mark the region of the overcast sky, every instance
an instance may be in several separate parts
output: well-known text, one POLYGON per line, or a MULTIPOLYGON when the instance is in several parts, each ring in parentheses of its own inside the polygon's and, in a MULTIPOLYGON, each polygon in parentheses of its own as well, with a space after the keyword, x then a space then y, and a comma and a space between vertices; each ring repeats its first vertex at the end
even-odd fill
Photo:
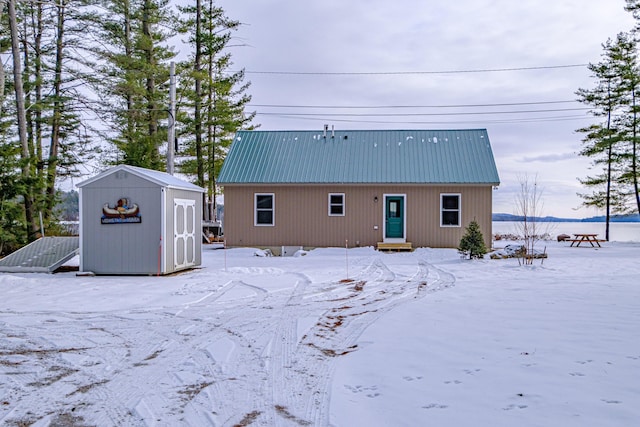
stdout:
POLYGON ((487 128, 490 137, 502 183, 494 193, 494 212, 514 212, 520 177, 528 175, 531 181, 537 176, 546 215, 580 217, 595 215, 596 211, 579 207, 582 200, 575 193, 582 191, 577 178, 588 175, 589 160, 578 157, 582 135, 574 131, 592 121, 582 105, 573 101, 578 87, 590 88, 595 83, 585 66, 575 67, 571 65, 599 62, 602 51, 602 43, 633 27, 632 15, 624 11, 625 0, 462 0, 450 1, 418 0, 219 0, 218 4, 233 18, 245 24, 237 33, 231 51, 236 69, 245 68, 252 84, 249 91, 253 98, 250 109, 258 112, 255 122, 264 130, 294 130, 321 129, 324 123, 343 129, 440 129, 487 128), (304 108, 298 106, 351 107, 396 106, 391 108, 304 108), (481 72, 450 72, 490 70, 481 72))

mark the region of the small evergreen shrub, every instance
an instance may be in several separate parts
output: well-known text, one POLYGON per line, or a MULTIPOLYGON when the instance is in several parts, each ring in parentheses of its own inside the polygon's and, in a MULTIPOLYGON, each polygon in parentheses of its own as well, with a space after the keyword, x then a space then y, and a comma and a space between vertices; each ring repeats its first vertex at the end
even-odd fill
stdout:
POLYGON ((465 230, 465 233, 459 244, 458 250, 460 254, 471 259, 482 259, 487 252, 487 249, 485 245, 483 236, 478 223, 474 220, 469 223, 465 230))

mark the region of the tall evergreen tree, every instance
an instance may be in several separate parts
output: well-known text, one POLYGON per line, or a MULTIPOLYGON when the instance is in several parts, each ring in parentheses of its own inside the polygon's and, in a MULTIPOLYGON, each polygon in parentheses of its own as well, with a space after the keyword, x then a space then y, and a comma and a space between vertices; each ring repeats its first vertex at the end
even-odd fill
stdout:
POLYGON ((630 188, 629 196, 635 203, 635 207, 629 206, 629 212, 640 213, 640 189, 638 177, 638 146, 640 142, 640 64, 638 60, 638 45, 634 34, 620 33, 612 56, 614 60, 615 70, 620 79, 620 93, 622 98, 620 115, 617 126, 619 131, 619 135, 624 147, 620 155, 623 167, 619 180, 622 187, 630 188))
POLYGON ((195 177, 195 182, 207 189, 207 199, 203 205, 204 218, 214 219, 216 208, 216 178, 234 134, 239 129, 249 127, 255 113, 245 114, 245 107, 251 97, 246 93, 250 83, 244 83, 244 71, 230 72, 232 64, 231 56, 227 51, 233 32, 237 30, 240 23, 227 17, 222 8, 216 7, 213 0, 207 0, 205 5, 201 0, 197 0, 195 5, 180 8, 183 15, 181 30, 188 35, 188 42, 194 53, 187 62, 181 64, 181 91, 183 98, 180 108, 189 114, 178 115, 182 125, 181 135, 185 143, 185 152, 195 158, 184 162, 179 167, 182 172, 195 177))
POLYGON ((13 69, 13 85, 15 94, 16 116, 20 146, 21 180, 21 194, 24 204, 26 235, 29 240, 34 239, 37 229, 34 199, 32 172, 33 157, 30 148, 27 132, 27 122, 25 102, 25 93, 23 80, 17 10, 15 0, 7 0, 7 7, 9 24, 13 69))
POLYGON ((614 212, 620 212, 624 206, 624 198, 620 197, 617 186, 612 186, 613 181, 618 179, 613 175, 619 168, 620 157, 614 148, 619 140, 613 121, 613 115, 620 106, 622 101, 619 91, 620 78, 616 76, 612 56, 613 42, 609 39, 603 46, 605 51, 602 62, 595 64, 589 64, 589 69, 596 80, 596 86, 592 89, 579 89, 577 93, 579 101, 591 107, 591 113, 602 122, 577 130, 585 134, 583 145, 580 155, 592 158, 594 165, 603 167, 605 171, 593 176, 589 176, 579 181, 584 185, 593 189, 592 193, 578 194, 583 198, 585 206, 593 206, 606 209, 606 239, 609 239, 610 218, 612 207, 614 212))
MULTIPOLYGON (((2 114, 4 101, 5 99, 5 72, 4 63, 0 60, 0 117, 2 114)), ((9 25, 5 25, 4 16, 4 9, 5 5, 4 1, 0 7, 0 24, 1 22, 0 28, 5 28, 9 25)), ((0 30, 0 53, 4 53, 6 48, 4 41, 5 34, 0 30)))
MULTIPOLYGON (((0 100, 0 257, 17 249, 26 242, 26 233, 24 207, 22 200, 23 193, 20 163, 20 144, 16 139, 15 116, 15 106, 10 105, 13 98, 7 97, 0 100)), ((11 82, 7 80, 8 92, 13 89, 11 82)))
POLYGON ((23 191, 19 183, 19 145, 5 142, 4 136, 3 132, 0 132, 0 256, 19 248, 26 240, 24 210, 20 198, 23 191))
POLYGON ((88 81, 85 61, 82 56, 74 53, 86 51, 89 46, 85 40, 87 28, 87 17, 90 13, 93 0, 58 0, 50 12, 50 20, 53 24, 47 39, 46 51, 50 52, 43 56, 43 66, 47 74, 53 76, 46 81, 46 93, 42 98, 43 124, 47 128, 40 143, 43 160, 42 174, 43 190, 43 210, 46 221, 50 217, 55 217, 54 208, 57 202, 57 180, 80 175, 79 166, 92 159, 95 146, 86 130, 93 127, 87 123, 85 106, 89 104, 88 96, 81 89, 88 81))
MULTIPOLYGON (((17 184, 19 177, 19 145, 14 143, 11 133, 11 125, 15 116, 10 114, 13 112, 9 105, 5 104, 8 100, 5 89, 5 71, 4 64, 0 60, 0 256, 10 252, 22 244, 25 236, 24 217, 18 197, 21 192, 17 184)), ((5 13, 6 2, 0 8, 0 53, 6 53, 10 48, 10 35, 6 32, 10 26, 5 13)))
MULTIPOLYGON (((632 194, 635 199, 636 205, 636 212, 640 215, 640 168, 638 156, 640 156, 640 150, 638 138, 638 114, 640 111, 637 107, 638 86, 634 86, 631 96, 632 120, 633 130, 631 134, 632 140, 630 141, 631 149, 629 156, 630 168, 623 176, 623 180, 630 183, 632 187, 632 194)), ((636 26, 632 31, 629 38, 633 40, 633 64, 627 67, 625 75, 631 83, 637 84, 640 79, 640 66, 638 63, 638 35, 640 32, 640 0, 626 0, 626 10, 632 13, 636 21, 636 26)))
POLYGON ((609 228, 609 218, 611 213, 619 213, 640 212, 640 189, 638 185, 638 150, 640 118, 640 105, 638 95, 640 88, 640 73, 637 46, 634 36, 626 33, 619 33, 615 41, 609 40, 603 46, 604 50, 602 62, 588 66, 596 79, 596 88, 577 90, 578 100, 592 107, 591 113, 601 122, 578 130, 585 134, 581 155, 592 158, 594 165, 604 167, 602 172, 580 181, 594 190, 589 194, 581 194, 587 206, 605 207, 607 214, 607 240, 609 228))
POLYGON ((160 126, 160 122, 167 117, 168 84, 169 72, 167 62, 176 55, 168 46, 168 40, 174 33, 172 29, 175 18, 169 6, 168 0, 105 0, 105 12, 96 19, 103 45, 94 51, 98 59, 97 69, 101 78, 97 82, 97 91, 106 95, 103 99, 105 111, 116 130, 107 136, 117 149, 115 162, 162 170, 164 162, 160 154, 160 147, 166 140, 166 130, 160 126))
MULTIPOLYGON (((2 218, 14 218, 8 212, 22 211, 22 237, 34 239, 39 228, 38 213, 43 212, 45 223, 55 220, 56 188, 61 177, 77 175, 77 167, 92 151, 86 144, 97 135, 112 143, 115 155, 110 161, 158 169, 165 167, 160 148, 166 141, 167 98, 168 62, 175 56, 168 45, 176 22, 167 0, 60 0, 26 1, 4 0, 0 9, 0 49, 11 54, 12 63, 0 67, 0 150, 2 154, 2 218), (87 112, 102 120, 100 132, 87 122, 87 112), (96 89, 97 101, 88 99, 85 90, 87 81, 96 89)), ((197 31, 188 27, 195 51, 193 63, 182 65, 182 70, 189 69, 190 87, 183 95, 188 113, 197 112, 193 120, 182 118, 188 148, 198 147, 196 174, 198 183, 208 188, 209 207, 215 203, 215 178, 233 134, 240 127, 247 126, 253 115, 244 115, 244 107, 248 100, 243 72, 230 72, 231 61, 226 49, 238 22, 229 20, 212 0, 198 0, 197 31)))
POLYGON ((87 97, 78 89, 83 83, 82 74, 77 72, 79 61, 67 53, 73 49, 74 53, 81 49, 84 38, 84 12, 91 4, 91 0, 60 0, 58 1, 20 2, 16 16, 20 30, 20 49, 23 102, 25 107, 26 151, 22 150, 24 187, 30 195, 24 197, 26 215, 32 218, 28 221, 30 238, 35 237, 35 233, 39 228, 35 223, 36 214, 42 213, 45 227, 50 227, 50 221, 56 221, 53 211, 56 201, 56 185, 59 177, 78 175, 77 166, 85 162, 91 155, 91 150, 87 149, 88 137, 81 131, 88 127, 82 120, 82 106, 87 97))

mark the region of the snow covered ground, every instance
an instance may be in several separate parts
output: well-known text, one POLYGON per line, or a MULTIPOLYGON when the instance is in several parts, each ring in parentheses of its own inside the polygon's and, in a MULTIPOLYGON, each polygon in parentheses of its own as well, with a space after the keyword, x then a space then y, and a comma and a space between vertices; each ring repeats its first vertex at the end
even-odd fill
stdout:
POLYGON ((215 250, 206 246, 203 255, 203 268, 170 277, 77 277, 75 273, 45 274, 0 274, 0 425, 71 426, 535 426, 634 426, 640 419, 640 243, 605 243, 601 249, 571 248, 566 243, 546 242, 549 258, 530 267, 519 266, 515 259, 462 261, 455 250, 419 249, 412 253, 382 254, 370 248, 315 250, 297 258, 257 257, 253 249, 215 250))

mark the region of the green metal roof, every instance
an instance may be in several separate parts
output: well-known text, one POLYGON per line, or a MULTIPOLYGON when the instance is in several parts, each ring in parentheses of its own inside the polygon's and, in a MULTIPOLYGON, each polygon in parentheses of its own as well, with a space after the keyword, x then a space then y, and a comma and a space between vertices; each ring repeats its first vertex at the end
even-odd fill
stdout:
POLYGON ((308 184, 345 183, 351 184, 416 183, 499 184, 499 178, 486 129, 471 130, 376 130, 366 131, 348 130, 331 132, 315 131, 239 131, 236 135, 218 179, 220 185, 253 183, 286 184, 302 183, 308 184))

